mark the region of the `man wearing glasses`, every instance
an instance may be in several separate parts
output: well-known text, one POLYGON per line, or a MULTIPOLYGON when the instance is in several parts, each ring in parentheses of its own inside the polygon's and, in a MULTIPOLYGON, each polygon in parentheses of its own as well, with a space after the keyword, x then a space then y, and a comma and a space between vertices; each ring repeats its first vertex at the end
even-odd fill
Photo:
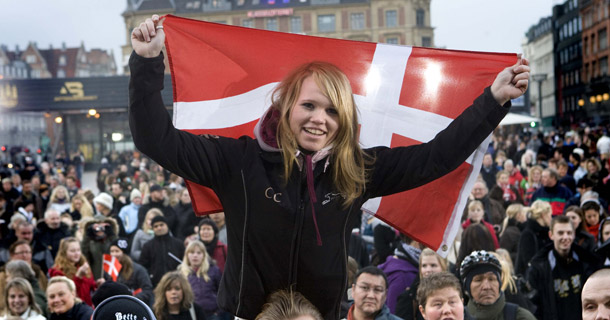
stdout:
POLYGON ((355 277, 355 282, 352 286, 352 293, 354 301, 348 312, 347 320, 400 320, 402 319, 390 313, 389 309, 385 304, 387 296, 387 289, 388 283, 386 275, 381 270, 376 267, 369 266, 359 270, 355 277))

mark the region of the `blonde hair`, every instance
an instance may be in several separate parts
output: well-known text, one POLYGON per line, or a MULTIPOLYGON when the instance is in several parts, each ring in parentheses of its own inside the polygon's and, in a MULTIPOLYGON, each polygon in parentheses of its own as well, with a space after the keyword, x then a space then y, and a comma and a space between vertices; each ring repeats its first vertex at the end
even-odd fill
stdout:
POLYGON ((541 200, 537 200, 532 203, 532 204, 530 208, 530 217, 535 220, 542 217, 545 213, 552 213, 552 208, 550 204, 546 201, 541 200))
POLYGON ((73 212, 74 210, 74 201, 79 199, 82 203, 81 208, 79 212, 81 215, 81 219, 87 217, 93 217, 93 209, 92 207, 85 196, 81 194, 77 194, 72 198, 71 203, 70 211, 73 212))
POLYGON ((194 271, 191 266, 190 262, 187 255, 197 249, 199 249, 203 254, 203 260, 201 265, 198 269, 196 273, 196 277, 203 278, 207 282, 211 280, 208 274, 208 271, 210 267, 208 256, 206 249, 203 243, 198 240, 196 240, 189 243, 185 251, 182 263, 178 266, 178 270, 187 278, 194 271))
POLYGON ((365 161, 373 160, 363 152, 358 143, 358 115, 350 84, 345 74, 334 65, 324 62, 311 62, 295 69, 277 86, 272 95, 272 108, 280 113, 280 118, 277 129, 276 138, 283 156, 285 180, 286 184, 290 178, 293 166, 296 161, 298 146, 295 136, 290 127, 290 114, 298 99, 304 80, 310 76, 336 109, 338 116, 338 127, 337 134, 331 142, 333 146, 332 155, 330 159, 336 189, 344 196, 344 207, 349 206, 353 201, 364 193, 366 180, 365 161))
MULTIPOLYGON (((57 269, 63 272, 66 277, 70 278, 70 279, 74 277, 78 268, 87 262, 86 258, 82 253, 80 258, 76 265, 71 261, 67 258, 67 252, 69 244, 74 243, 78 244, 80 248, 80 243, 77 238, 73 237, 66 237, 61 240, 58 251, 53 268, 57 269)), ((88 269, 87 276, 90 276, 92 270, 88 269)), ((51 285, 50 281, 48 285, 51 285)))
POLYGON ((50 196, 49 201, 49 205, 56 202, 57 198, 57 192, 62 188, 65 193, 65 200, 66 202, 70 202, 70 196, 68 191, 67 188, 62 185, 58 185, 58 186, 54 188, 50 196))
POLYGON ((142 224, 142 231, 147 232, 150 230, 151 230, 151 226, 146 223, 147 220, 152 219, 157 216, 163 216, 163 215, 162 211, 156 208, 152 208, 146 212, 144 220, 142 224))
POLYGON ((472 200, 468 205, 468 211, 472 210, 477 206, 482 207, 480 208, 484 209, 484 206, 482 202, 478 200, 472 200))
POLYGON ((428 256, 435 256, 442 270, 443 271, 447 271, 448 267, 448 265, 447 260, 438 255, 438 254, 431 249, 429 248, 424 248, 421 252, 419 260, 419 272, 420 278, 423 278, 421 274, 423 257, 428 256))
POLYGON ((534 182, 533 181, 533 172, 535 171, 539 171, 541 175, 544 169, 541 166, 537 165, 535 165, 528 170, 528 183, 530 187, 531 187, 534 182))
POLYGON ((168 308, 165 293, 175 280, 179 282, 183 295, 180 308, 183 310, 188 310, 192 305, 194 300, 194 296, 190 285, 186 277, 176 270, 172 272, 169 272, 164 275, 154 290, 155 299, 154 300, 153 311, 158 320, 168 320, 167 318, 168 308))
POLYGON ((506 216, 503 222, 502 226, 502 230, 500 234, 500 238, 504 233, 508 225, 509 221, 509 219, 517 219, 518 215, 522 212, 524 208, 521 204, 516 203, 508 206, 506 210, 506 216))
POLYGON ((322 316, 315 306, 305 297, 301 293, 291 290, 279 290, 270 295, 267 302, 263 307, 261 313, 256 316, 255 320, 292 320, 304 316, 308 316, 316 320, 323 320, 322 316))
POLYGON ((65 276, 55 276, 50 279, 48 284, 47 289, 53 284, 58 283, 64 283, 68 288, 73 295, 75 299, 75 304, 82 303, 82 300, 77 296, 75 283, 72 280, 65 276))
MULTIPOLYGON (((517 293, 517 289, 515 281, 513 277, 513 273, 512 262, 510 263, 505 259, 507 259, 505 255, 498 252, 489 252, 493 255, 498 259, 501 265, 502 272, 501 277, 502 278, 501 283, 501 291, 505 291, 508 289, 510 293, 517 293)), ((502 250, 506 251, 507 250, 501 249, 497 251, 502 250)), ((505 253, 508 254, 508 252, 505 253)), ((510 259, 510 257, 507 258, 510 259)))
POLYGON ((28 297, 29 303, 29 307, 33 310, 40 314, 42 314, 41 310, 37 303, 36 303, 32 287, 28 281, 22 278, 15 278, 8 282, 4 291, 5 299, 4 297, 4 302, 7 307, 6 310, 6 316, 9 316, 8 318, 12 318, 10 316, 21 316, 19 315, 12 315, 8 306, 9 306, 8 299, 9 295, 9 291, 11 288, 15 288, 23 292, 28 297))

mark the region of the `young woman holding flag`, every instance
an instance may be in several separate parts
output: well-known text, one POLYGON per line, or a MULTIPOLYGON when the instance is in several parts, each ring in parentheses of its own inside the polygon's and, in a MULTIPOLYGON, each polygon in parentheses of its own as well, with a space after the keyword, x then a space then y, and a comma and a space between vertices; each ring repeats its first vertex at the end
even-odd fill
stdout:
POLYGON ((343 72, 328 62, 314 62, 301 66, 286 76, 273 92, 272 105, 257 124, 254 139, 247 137, 236 139, 205 135, 197 136, 174 128, 161 98, 164 66, 161 51, 165 37, 159 17, 155 15, 134 29, 131 36, 134 52, 129 60, 131 69, 129 121, 136 147, 165 168, 189 180, 212 189, 221 201, 225 212, 228 242, 228 256, 218 296, 219 307, 241 318, 254 319, 261 309, 267 296, 275 291, 291 287, 300 292, 318 308, 325 319, 338 319, 342 297, 346 287, 347 244, 352 227, 358 223, 360 207, 366 200, 415 188, 443 176, 463 163, 492 131, 509 110, 509 100, 523 94, 528 86, 529 68, 526 58, 499 73, 496 79, 468 109, 430 142, 410 147, 361 149, 358 138, 358 115, 349 80, 343 72))

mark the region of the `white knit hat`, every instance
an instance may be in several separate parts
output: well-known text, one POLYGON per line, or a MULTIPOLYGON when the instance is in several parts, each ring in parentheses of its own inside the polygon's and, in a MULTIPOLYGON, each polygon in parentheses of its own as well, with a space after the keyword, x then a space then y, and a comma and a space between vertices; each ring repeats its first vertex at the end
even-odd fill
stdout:
POLYGON ((112 210, 113 206, 113 200, 112 196, 107 193, 102 192, 97 196, 93 199, 94 204, 98 204, 98 203, 112 210))
POLYGON ((135 188, 131 191, 130 196, 130 202, 133 202, 134 199, 138 197, 142 198, 142 195, 140 191, 137 189, 135 188))

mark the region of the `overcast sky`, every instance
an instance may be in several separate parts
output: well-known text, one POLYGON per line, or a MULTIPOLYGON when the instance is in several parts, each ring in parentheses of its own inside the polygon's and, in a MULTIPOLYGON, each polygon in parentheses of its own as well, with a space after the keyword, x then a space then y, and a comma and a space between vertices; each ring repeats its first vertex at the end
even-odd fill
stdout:
MULTIPOLYGON (((126 6, 126 0, 0 0, 0 44, 8 45, 11 51, 18 45, 23 50, 31 40, 36 42, 39 48, 46 49, 51 45, 57 49, 65 42, 68 47, 79 46, 82 41, 87 49, 96 48, 113 50, 119 66, 122 64, 120 47, 126 43, 125 27, 121 14, 126 6)), ((564 2, 557 0, 432 0, 431 9, 432 25, 435 29, 435 43, 437 47, 465 50, 503 52, 522 52, 521 43, 525 33, 531 25, 536 23, 543 17, 551 15, 553 5, 564 2)))

